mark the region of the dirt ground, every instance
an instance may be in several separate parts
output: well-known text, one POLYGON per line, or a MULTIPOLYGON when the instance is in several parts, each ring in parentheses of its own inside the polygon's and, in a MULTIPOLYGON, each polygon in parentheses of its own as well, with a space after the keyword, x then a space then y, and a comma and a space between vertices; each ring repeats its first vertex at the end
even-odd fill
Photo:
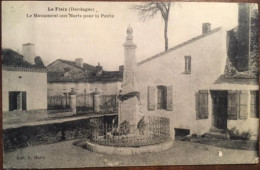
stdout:
POLYGON ((124 156, 120 155, 110 155, 95 153, 89 151, 80 147, 75 146, 72 144, 75 140, 71 141, 67 141, 53 144, 34 146, 17 150, 13 152, 4 153, 4 168, 59 168, 88 167, 122 166, 137 166, 174 165, 209 164, 240 164, 238 163, 250 164, 258 162, 257 154, 256 151, 224 149, 213 146, 183 141, 174 141, 174 144, 172 148, 166 151, 155 153, 149 153, 133 155, 128 155, 124 156))

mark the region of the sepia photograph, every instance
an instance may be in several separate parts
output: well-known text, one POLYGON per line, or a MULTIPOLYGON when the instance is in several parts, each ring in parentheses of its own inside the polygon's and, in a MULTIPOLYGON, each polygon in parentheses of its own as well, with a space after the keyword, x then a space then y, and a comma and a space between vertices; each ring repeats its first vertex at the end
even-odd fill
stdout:
POLYGON ((143 2, 61 1, 2 1, 1 10, 2 45, 1 49, 2 87, 2 124, 3 168, 10 169, 82 168, 95 167, 105 167, 201 165, 259 164, 259 16, 258 3, 198 2, 151 1, 143 2))

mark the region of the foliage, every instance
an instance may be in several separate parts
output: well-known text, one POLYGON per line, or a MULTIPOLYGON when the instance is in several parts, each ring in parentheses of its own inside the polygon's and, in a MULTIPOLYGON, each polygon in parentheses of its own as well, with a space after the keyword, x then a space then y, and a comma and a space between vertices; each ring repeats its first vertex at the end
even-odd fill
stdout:
POLYGON ((259 52, 258 46, 259 42, 258 41, 258 34, 259 36, 258 27, 258 10, 253 8, 255 8, 253 4, 253 6, 251 6, 251 16, 250 21, 251 19, 250 36, 250 53, 249 58, 250 56, 249 62, 250 60, 249 66, 249 70, 247 71, 238 72, 235 65, 237 61, 236 60, 238 53, 238 45, 237 47, 238 39, 238 28, 233 29, 229 31, 228 32, 229 39, 228 48, 228 57, 224 73, 223 78, 252 78, 254 79, 258 77, 258 50, 259 52))
POLYGON ((229 128, 228 132, 230 136, 230 139, 237 140, 249 140, 251 136, 251 132, 249 131, 244 131, 240 133, 238 129, 235 127, 234 127, 230 129, 229 128))
POLYGON ((125 135, 129 134, 130 132, 130 126, 129 122, 125 120, 126 121, 123 121, 120 125, 119 130, 120 134, 125 135))

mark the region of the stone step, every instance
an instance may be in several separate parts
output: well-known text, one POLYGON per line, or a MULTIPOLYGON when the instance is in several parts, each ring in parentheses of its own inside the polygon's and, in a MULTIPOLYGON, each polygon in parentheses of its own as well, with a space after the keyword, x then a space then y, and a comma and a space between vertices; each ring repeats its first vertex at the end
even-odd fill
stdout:
POLYGON ((224 129, 210 128, 210 132, 218 133, 225 134, 228 132, 226 131, 228 130, 224 129))

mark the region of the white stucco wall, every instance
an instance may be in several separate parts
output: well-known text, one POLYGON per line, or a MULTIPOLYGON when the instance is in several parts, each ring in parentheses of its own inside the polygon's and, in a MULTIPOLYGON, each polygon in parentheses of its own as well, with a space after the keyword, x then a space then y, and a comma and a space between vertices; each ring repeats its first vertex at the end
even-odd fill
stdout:
POLYGON ((2 70, 2 87, 3 111, 8 111, 9 109, 9 91, 26 91, 26 98, 27 110, 42 109, 47 109, 47 73, 41 72, 30 72, 14 71, 10 71, 2 70))
MULTIPOLYGON (((192 133, 203 133, 209 130, 211 123, 211 119, 196 120, 195 94, 200 90, 207 90, 217 79, 224 72, 225 62, 227 57, 226 42, 226 31, 222 29, 212 34, 206 36, 191 43, 189 43, 181 47, 167 53, 159 57, 146 62, 140 65, 138 65, 136 75, 141 98, 141 104, 146 115, 156 115, 168 117, 170 118, 174 128, 181 128, 190 129, 192 133), (157 85, 173 86, 173 111, 157 110, 150 111, 147 109, 148 93, 148 86, 159 86, 157 85), (188 55, 191 56, 191 74, 184 74, 185 64, 184 56, 188 55)), ((210 97, 208 102, 211 102, 210 97)))

